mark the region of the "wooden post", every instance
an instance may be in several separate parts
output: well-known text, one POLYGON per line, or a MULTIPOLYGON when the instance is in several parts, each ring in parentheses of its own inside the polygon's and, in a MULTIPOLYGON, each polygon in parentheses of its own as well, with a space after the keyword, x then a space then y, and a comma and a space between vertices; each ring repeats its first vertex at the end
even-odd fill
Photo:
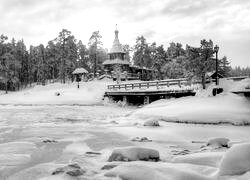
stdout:
POLYGON ((169 87, 169 82, 167 82, 167 87, 169 87))
POLYGON ((157 82, 156 85, 157 89, 159 89, 159 82, 157 82))
POLYGON ((181 81, 179 79, 178 84, 180 88, 181 86, 181 81))
POLYGON ((146 105, 150 103, 149 100, 149 96, 144 96, 144 105, 146 105))
POLYGON ((132 89, 134 89, 134 84, 132 84, 132 89))
POLYGON ((123 96, 123 101, 126 105, 127 103, 127 96, 123 96))
POLYGON ((147 88, 149 88, 149 83, 147 83, 147 88))

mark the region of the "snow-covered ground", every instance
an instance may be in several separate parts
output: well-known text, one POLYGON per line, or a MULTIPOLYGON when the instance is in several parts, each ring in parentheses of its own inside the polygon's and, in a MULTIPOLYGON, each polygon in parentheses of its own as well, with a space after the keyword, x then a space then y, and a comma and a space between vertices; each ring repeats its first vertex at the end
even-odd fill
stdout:
POLYGON ((98 104, 102 102, 103 94, 108 84, 112 84, 112 81, 92 81, 90 82, 80 82, 80 87, 78 90, 76 82, 63 84, 59 83, 55 83, 46 85, 47 86, 38 85, 33 88, 23 90, 16 92, 10 92, 7 94, 0 93, 0 104, 5 104, 34 105, 49 104, 66 105, 71 105, 75 104, 79 105, 94 104, 98 104), (56 97, 56 93, 60 93, 60 95, 56 97))
POLYGON ((215 97, 211 96, 211 86, 205 91, 199 91, 195 97, 188 97, 177 99, 160 100, 141 108, 126 106, 122 107, 115 104, 102 103, 102 94, 109 82, 97 82, 82 83, 79 90, 75 84, 53 84, 46 86, 38 86, 32 89, 11 93, 7 95, 0 95, 0 154, 0 180, 71 180, 75 179, 100 180, 117 179, 130 180, 250 180, 250 144, 250 126, 242 126, 250 121, 250 101, 244 97, 229 93, 233 88, 244 89, 249 83, 249 79, 239 82, 233 82, 229 81, 221 82, 226 92, 215 97), (118 159, 123 156, 122 160, 138 160, 136 161, 111 161, 116 159, 110 157, 112 153, 122 153, 117 155, 118 159), (158 162, 150 161, 140 161, 151 156, 153 151, 153 156, 159 156, 158 162), (75 176, 78 172, 79 177, 72 176, 72 168, 75 176), (55 92, 59 92, 61 96, 55 96, 55 92), (156 125, 158 120, 159 126, 149 126, 156 125))
POLYGON ((238 125, 250 124, 250 105, 249 101, 246 97, 233 94, 232 91, 241 91, 246 89, 244 88, 250 85, 250 79, 245 79, 245 80, 237 82, 225 80, 220 81, 220 86, 223 87, 224 91, 223 93, 216 96, 212 96, 212 89, 216 86, 211 85, 205 90, 198 90, 196 97, 187 97, 176 99, 165 99, 154 102, 135 112, 132 118, 145 120, 146 119, 155 119, 170 122, 194 123, 209 124, 215 124, 228 123, 238 125))

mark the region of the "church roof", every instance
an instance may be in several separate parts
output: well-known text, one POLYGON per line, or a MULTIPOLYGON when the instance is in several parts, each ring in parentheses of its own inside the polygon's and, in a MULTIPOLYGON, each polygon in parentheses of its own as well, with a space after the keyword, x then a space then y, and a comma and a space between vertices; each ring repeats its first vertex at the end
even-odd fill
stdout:
POLYGON ((82 68, 77 68, 71 73, 74 74, 81 74, 88 73, 88 71, 86 69, 82 68))
POLYGON ((115 39, 114 39, 112 47, 109 53, 111 54, 112 53, 125 53, 122 46, 119 41, 118 34, 119 32, 116 28, 115 33, 115 39))
POLYGON ((103 62, 103 65, 111 65, 116 64, 125 65, 129 65, 130 63, 130 62, 126 60, 122 60, 117 58, 118 59, 107 60, 103 62))

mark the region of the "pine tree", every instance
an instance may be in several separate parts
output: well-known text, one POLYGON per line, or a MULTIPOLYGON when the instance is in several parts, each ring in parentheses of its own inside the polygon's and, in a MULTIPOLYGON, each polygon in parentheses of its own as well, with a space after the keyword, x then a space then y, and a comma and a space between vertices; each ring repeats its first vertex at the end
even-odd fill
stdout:
POLYGON ((212 70, 214 62, 213 55, 214 52, 213 47, 213 42, 210 40, 208 41, 204 39, 202 40, 201 41, 201 46, 198 48, 192 48, 194 47, 187 46, 188 58, 188 62, 187 66, 189 69, 189 71, 193 72, 195 76, 200 77, 202 81, 202 84, 204 90, 206 87, 206 81, 205 83, 206 73, 212 70))
POLYGON ((158 73, 158 77, 161 79, 163 79, 163 71, 162 67, 166 64, 168 60, 167 58, 167 54, 165 50, 164 49, 163 45, 156 47, 156 43, 154 43, 150 46, 151 48, 151 58, 153 61, 153 65, 154 69, 156 69, 158 73))
POLYGON ((16 59, 14 55, 14 50, 12 44, 6 42, 8 38, 7 36, 1 35, 0 38, 0 75, 4 77, 5 89, 6 93, 8 93, 8 88, 9 86, 14 87, 14 85, 18 83, 19 79, 18 80, 18 75, 16 72, 19 68, 20 70, 20 64, 16 59))
POLYGON ((65 83, 67 77, 71 77, 72 79, 72 74, 71 74, 73 70, 76 66, 78 56, 77 53, 77 46, 75 37, 71 34, 71 32, 65 29, 63 29, 59 34, 59 36, 55 39, 56 43, 59 47, 60 61, 60 68, 59 72, 60 78, 61 78, 63 83, 65 83))
POLYGON ((101 36, 99 31, 94 31, 91 36, 88 43, 89 49, 89 57, 91 61, 91 68, 94 75, 95 76, 99 68, 101 68, 102 64, 102 62, 107 58, 102 56, 107 56, 107 54, 103 48, 102 47, 102 42, 101 40, 102 36, 101 36), (99 58, 101 57, 102 59, 99 58))
POLYGON ((150 50, 149 46, 144 36, 138 36, 136 40, 136 45, 134 47, 134 51, 133 60, 134 64, 139 66, 142 67, 146 67, 151 68, 153 65, 152 58, 151 60, 150 53, 151 53, 150 50))
POLYGON ((228 77, 232 68, 231 69, 230 63, 227 59, 227 57, 225 56, 220 60, 219 61, 219 73, 221 73, 224 77, 228 77))

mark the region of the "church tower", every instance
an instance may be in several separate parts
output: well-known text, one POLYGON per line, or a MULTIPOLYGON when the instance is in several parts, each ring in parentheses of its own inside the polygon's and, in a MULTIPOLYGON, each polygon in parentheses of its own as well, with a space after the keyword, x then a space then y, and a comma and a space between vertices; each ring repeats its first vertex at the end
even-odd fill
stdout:
POLYGON ((121 44, 118 36, 119 32, 116 26, 115 34, 115 38, 113 42, 112 49, 111 47, 109 54, 108 52, 109 58, 109 59, 103 62, 104 68, 110 72, 112 71, 116 71, 118 68, 121 72, 129 70, 128 69, 130 64, 130 62, 124 59, 125 53, 121 44))

